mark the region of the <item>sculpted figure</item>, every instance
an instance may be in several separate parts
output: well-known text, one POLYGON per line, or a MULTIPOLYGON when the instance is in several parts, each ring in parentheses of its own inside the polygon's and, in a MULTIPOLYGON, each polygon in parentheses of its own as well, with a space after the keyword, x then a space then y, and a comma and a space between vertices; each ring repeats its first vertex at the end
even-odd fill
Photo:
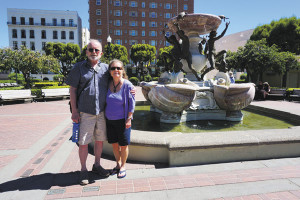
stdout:
POLYGON ((204 75, 213 69, 215 69, 215 58, 221 56, 222 56, 227 52, 224 50, 222 51, 217 54, 214 46, 215 42, 224 36, 227 30, 230 23, 231 22, 227 22, 226 25, 226 26, 222 33, 218 36, 216 31, 211 31, 209 35, 209 38, 205 47, 205 49, 204 51, 207 56, 208 59, 211 67, 206 69, 202 75, 201 76, 202 80, 204 76, 204 75))
POLYGON ((165 38, 169 43, 173 45, 173 48, 169 54, 164 52, 162 55, 163 60, 164 60, 166 71, 171 71, 172 69, 173 68, 175 72, 179 72, 182 68, 182 65, 180 61, 182 52, 181 51, 181 47, 175 35, 172 35, 169 37, 168 38, 163 29, 163 33, 165 37, 165 38), (167 62, 167 59, 171 60, 169 61, 171 62, 167 62))
POLYGON ((185 35, 184 31, 180 29, 178 23, 174 23, 177 29, 176 33, 182 41, 181 50, 182 54, 181 55, 182 59, 185 59, 187 61, 188 65, 188 67, 196 77, 199 82, 201 80, 197 73, 192 67, 192 54, 191 54, 189 49, 190 49, 189 39, 187 35, 185 35))

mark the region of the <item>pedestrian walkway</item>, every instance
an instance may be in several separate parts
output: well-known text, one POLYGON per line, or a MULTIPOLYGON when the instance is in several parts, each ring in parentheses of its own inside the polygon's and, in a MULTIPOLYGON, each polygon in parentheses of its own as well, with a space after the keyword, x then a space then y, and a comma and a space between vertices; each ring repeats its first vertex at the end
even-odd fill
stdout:
MULTIPOLYGON (((6 200, 11 199, 112 199, 187 199, 300 199, 300 157, 239 162, 210 164, 182 167, 171 167, 158 163, 146 163, 129 161, 127 167, 127 177, 123 179, 117 179, 116 175, 103 179, 94 174, 90 173, 91 183, 85 187, 78 185, 78 171, 80 167, 78 156, 78 147, 69 140, 72 125, 69 112, 68 101, 52 101, 46 102, 7 105, 0 107, 0 199, 6 200)), ((285 111, 300 115, 300 102, 268 101, 252 102, 253 105, 285 111)), ((114 159, 105 155, 100 164, 105 168, 110 169, 115 166, 114 159)), ((136 100, 145 101, 141 92, 141 88, 137 87, 136 100)), ((88 165, 91 171, 94 156, 89 156, 88 165)))

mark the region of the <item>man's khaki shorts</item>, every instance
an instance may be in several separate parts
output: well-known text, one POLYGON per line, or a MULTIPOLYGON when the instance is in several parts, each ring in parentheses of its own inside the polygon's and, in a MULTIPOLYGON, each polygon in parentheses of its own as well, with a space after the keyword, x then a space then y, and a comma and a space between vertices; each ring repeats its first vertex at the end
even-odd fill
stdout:
POLYGON ((91 143, 93 138, 95 142, 96 141, 105 141, 107 140, 106 127, 106 122, 104 112, 99 113, 98 115, 94 115, 82 112, 80 112, 80 126, 79 141, 79 145, 85 145, 91 143))

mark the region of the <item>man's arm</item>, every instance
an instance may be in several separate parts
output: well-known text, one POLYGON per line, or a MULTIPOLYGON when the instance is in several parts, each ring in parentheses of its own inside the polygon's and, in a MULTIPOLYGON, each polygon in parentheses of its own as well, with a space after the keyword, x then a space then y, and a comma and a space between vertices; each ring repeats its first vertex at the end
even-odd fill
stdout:
POLYGON ((72 116, 71 118, 73 122, 79 123, 80 121, 80 117, 77 107, 77 88, 75 88, 71 86, 70 87, 70 99, 72 111, 72 116))

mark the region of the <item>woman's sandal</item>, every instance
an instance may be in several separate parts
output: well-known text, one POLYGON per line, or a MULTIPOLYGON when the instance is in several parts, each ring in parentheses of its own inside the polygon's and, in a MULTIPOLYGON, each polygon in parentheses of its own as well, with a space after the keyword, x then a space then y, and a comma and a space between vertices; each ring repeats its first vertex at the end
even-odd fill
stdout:
POLYGON ((119 171, 117 178, 121 179, 122 178, 126 177, 126 170, 119 171), (123 175, 120 175, 120 174, 123 174, 123 175), (124 174, 123 173, 124 173, 124 174))

